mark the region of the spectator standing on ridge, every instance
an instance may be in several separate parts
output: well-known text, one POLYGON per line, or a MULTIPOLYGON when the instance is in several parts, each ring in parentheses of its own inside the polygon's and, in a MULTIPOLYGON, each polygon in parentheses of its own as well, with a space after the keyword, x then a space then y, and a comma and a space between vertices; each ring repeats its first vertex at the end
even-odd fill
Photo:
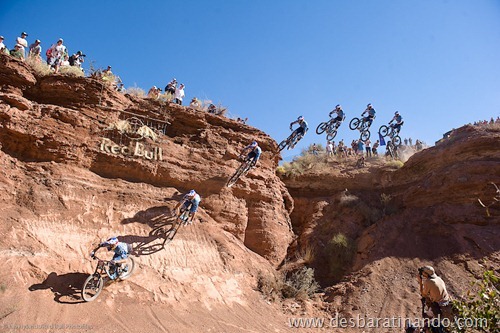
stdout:
POLYGON ((180 84, 180 86, 179 87, 175 89, 175 96, 174 103, 179 104, 177 105, 182 105, 182 101, 185 96, 184 89, 185 88, 184 84, 180 84))
POLYGON ((151 99, 158 99, 160 95, 161 89, 155 86, 153 86, 148 92, 147 96, 151 99))
POLYGON ((378 139, 377 141, 376 139, 376 141, 373 146, 372 148, 372 152, 374 156, 378 156, 377 148, 378 148, 380 144, 378 139))
POLYGON ((38 62, 41 62, 42 49, 41 46, 41 41, 37 39, 34 43, 29 46, 29 53, 28 57, 33 59, 38 62))
POLYGON ((25 59, 25 49, 28 48, 28 43, 26 39, 25 38, 29 35, 25 32, 22 32, 20 37, 17 37, 16 41, 21 47, 22 54, 22 58, 25 59))
POLYGON ((331 142, 327 140, 326 149, 327 157, 332 157, 333 155, 333 147, 331 142))
POLYGON ((74 54, 69 57, 69 63, 72 67, 73 66, 77 67, 81 69, 82 68, 81 65, 84 61, 86 55, 81 52, 83 51, 78 51, 78 52, 74 54))
POLYGON ((316 156, 318 156, 318 149, 316 143, 313 143, 312 148, 312 153, 316 156))
POLYGON ((371 142, 368 138, 365 142, 366 156, 367 157, 372 157, 371 144, 371 142))
POLYGON ((404 143, 407 147, 408 143, 408 139, 406 137, 404 140, 404 143))
POLYGON ((4 38, 4 36, 0 36, 0 54, 5 54, 4 49, 6 49, 4 42, 3 44, 4 38))
POLYGON ((67 50, 65 46, 63 44, 63 39, 59 38, 56 44, 51 45, 50 58, 50 64, 53 69, 54 67, 55 73, 58 73, 61 63, 64 59, 65 55, 67 55, 67 50))
POLYGON ((407 140, 409 141, 409 145, 412 146, 412 139, 410 138, 407 140))
POLYGON ((365 144, 364 143, 360 138, 357 143, 357 153, 361 154, 359 155, 364 155, 364 149, 365 151, 364 146, 365 144))
POLYGON ((173 100, 174 96, 175 96, 175 92, 177 88, 177 83, 176 78, 174 78, 166 85, 165 89, 165 93, 167 96, 167 100, 169 101, 173 100))

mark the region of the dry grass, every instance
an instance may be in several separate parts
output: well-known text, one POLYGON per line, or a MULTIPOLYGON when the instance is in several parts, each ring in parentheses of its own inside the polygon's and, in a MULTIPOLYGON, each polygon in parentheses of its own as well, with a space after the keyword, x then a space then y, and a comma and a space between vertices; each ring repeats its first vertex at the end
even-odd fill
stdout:
POLYGON ((84 72, 78 67, 74 66, 61 66, 59 70, 59 73, 63 75, 75 77, 82 77, 84 76, 84 72))
POLYGON ((347 269, 350 265, 355 253, 355 247, 353 241, 348 237, 342 233, 336 233, 329 242, 327 246, 327 250, 329 265, 330 272, 336 279, 340 280, 345 273, 347 269))
POLYGON ((387 167, 391 169, 399 169, 405 164, 402 161, 398 160, 391 160, 393 161, 389 161, 384 165, 387 167))
POLYGON ((130 87, 126 89, 125 88, 125 93, 135 97, 144 98, 146 97, 146 93, 145 92, 142 88, 136 87, 130 87))
POLYGON ((31 66, 31 67, 39 77, 47 76, 53 73, 53 72, 48 64, 44 61, 40 59, 32 58, 28 57, 28 59, 26 59, 26 63, 31 66))

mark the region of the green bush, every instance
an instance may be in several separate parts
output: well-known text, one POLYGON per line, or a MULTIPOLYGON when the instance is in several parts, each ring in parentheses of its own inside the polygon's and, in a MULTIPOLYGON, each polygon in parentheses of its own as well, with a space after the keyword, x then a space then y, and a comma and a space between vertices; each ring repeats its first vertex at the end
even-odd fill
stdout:
POLYGON ((351 263, 353 259, 355 251, 355 247, 352 240, 348 237, 342 233, 338 233, 334 235, 327 245, 326 251, 330 272, 334 278, 339 280, 344 275, 351 263))
MULTIPOLYGON (((500 277, 496 275, 493 270, 484 272, 482 280, 472 285, 478 285, 478 291, 475 293, 469 290, 466 295, 465 300, 461 301, 459 300, 453 302, 454 308, 458 313, 458 317, 466 319, 477 319, 476 323, 482 327, 476 327, 483 332, 494 333, 498 333, 500 325, 500 277)), ((467 328, 465 327, 458 327, 456 320, 454 329, 455 328, 456 332, 466 332, 467 328)))

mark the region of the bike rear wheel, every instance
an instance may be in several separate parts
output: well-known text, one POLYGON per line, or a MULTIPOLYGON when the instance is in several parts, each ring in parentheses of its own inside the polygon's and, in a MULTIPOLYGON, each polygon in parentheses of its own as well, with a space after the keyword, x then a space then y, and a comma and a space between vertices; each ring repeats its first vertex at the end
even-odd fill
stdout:
POLYGON ((319 135, 322 135, 320 134, 324 133, 328 126, 328 123, 327 122, 323 122, 321 123, 320 123, 316 129, 316 133, 319 135))
POLYGON ((354 118, 350 121, 349 126, 349 128, 352 130, 356 130, 360 124, 360 122, 361 122, 359 118, 354 118))
POLYGON ((101 292, 103 288, 104 284, 103 278, 100 275, 96 274, 91 274, 85 281, 83 285, 81 293, 82 299, 88 302, 92 301, 98 297, 101 292))
POLYGON ((363 141, 365 141, 369 139, 371 134, 370 131, 366 130, 361 132, 360 139, 363 141))
POLYGON ((333 131, 328 133, 326 139, 328 140, 326 141, 330 141, 332 140, 336 137, 337 133, 337 131, 335 130, 333 131))

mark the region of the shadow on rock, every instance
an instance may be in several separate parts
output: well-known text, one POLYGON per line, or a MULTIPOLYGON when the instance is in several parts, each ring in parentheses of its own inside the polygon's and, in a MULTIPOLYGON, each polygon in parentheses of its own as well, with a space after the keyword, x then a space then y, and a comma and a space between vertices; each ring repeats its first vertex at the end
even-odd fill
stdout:
POLYGON ((75 304, 85 302, 81 297, 81 289, 88 275, 84 273, 69 273, 61 275, 57 275, 55 272, 51 272, 43 282, 39 284, 35 284, 29 287, 30 291, 49 289, 53 292, 55 301, 64 304, 75 304))

